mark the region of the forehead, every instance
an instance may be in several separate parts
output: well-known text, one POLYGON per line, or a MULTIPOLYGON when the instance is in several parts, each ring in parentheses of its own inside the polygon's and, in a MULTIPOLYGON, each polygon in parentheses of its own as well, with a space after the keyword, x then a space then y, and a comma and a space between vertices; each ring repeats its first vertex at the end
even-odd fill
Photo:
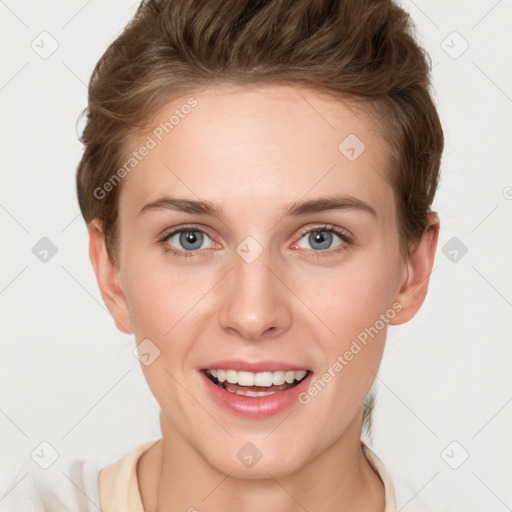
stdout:
POLYGON ((148 131, 129 143, 127 158, 134 151, 140 153, 123 184, 120 208, 134 210, 166 194, 207 199, 214 203, 245 209, 250 205, 261 209, 311 196, 342 193, 376 203, 376 209, 388 207, 393 195, 388 179, 389 153, 386 143, 375 128, 377 122, 372 112, 362 106, 340 100, 307 88, 288 85, 250 87, 210 85, 207 89, 172 100, 153 117, 148 131))

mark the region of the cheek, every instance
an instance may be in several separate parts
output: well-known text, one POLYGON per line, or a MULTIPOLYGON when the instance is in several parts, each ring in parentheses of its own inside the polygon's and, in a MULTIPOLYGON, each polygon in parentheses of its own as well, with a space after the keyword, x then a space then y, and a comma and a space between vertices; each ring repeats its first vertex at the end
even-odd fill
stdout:
POLYGON ((199 316, 203 316, 214 287, 217 275, 214 271, 206 269, 199 270, 191 267, 171 265, 163 259, 149 263, 142 258, 138 261, 134 256, 131 260, 127 260, 125 268, 127 286, 126 293, 135 335, 138 341, 147 338, 151 339, 163 352, 168 352, 172 346, 173 354, 191 349, 187 345, 195 336, 194 329, 200 329, 201 322, 197 321, 199 316))
POLYGON ((199 301, 205 293, 206 284, 191 275, 188 270, 177 269, 155 264, 142 263, 139 265, 133 260, 126 265, 129 284, 127 291, 127 297, 130 309, 134 331, 137 342, 148 339, 158 348, 159 355, 149 366, 141 366, 146 379, 155 396, 161 405, 176 402, 179 388, 172 376, 182 373, 182 366, 194 345, 189 341, 197 336, 194 330, 198 323, 194 321, 200 309, 199 301))
POLYGON ((318 276, 315 280, 316 286, 301 288, 305 300, 321 321, 309 320, 308 325, 315 325, 314 339, 317 340, 321 363, 316 379, 300 398, 302 404, 310 404, 319 423, 331 424, 333 435, 344 429, 360 408, 374 381, 383 355, 388 323, 394 317, 392 286, 393 279, 390 273, 383 272, 379 265, 361 267, 354 265, 345 268, 322 278, 318 276))
POLYGON ((369 258, 355 258, 345 264, 341 264, 337 269, 319 272, 304 278, 307 273, 303 273, 302 278, 297 280, 300 285, 297 295, 302 298, 306 306, 316 314, 320 321, 319 326, 329 330, 331 335, 320 337, 335 350, 341 350, 366 329, 370 328, 378 322, 379 331, 384 330, 380 320, 391 307, 394 299, 395 273, 386 262, 369 258))

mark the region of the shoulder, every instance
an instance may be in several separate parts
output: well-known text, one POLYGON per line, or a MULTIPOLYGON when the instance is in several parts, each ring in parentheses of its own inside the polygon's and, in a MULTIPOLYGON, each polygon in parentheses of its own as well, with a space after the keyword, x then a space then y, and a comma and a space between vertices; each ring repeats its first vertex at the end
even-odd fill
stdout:
POLYGON ((99 478, 100 499, 101 509, 106 512, 116 512, 120 510, 138 512, 143 512, 143 506, 141 498, 137 473, 137 465, 143 454, 147 452, 150 448, 161 440, 157 439, 139 445, 131 449, 125 456, 102 469, 99 478))
POLYGON ((59 461, 46 469, 41 468, 31 460, 24 463, 17 473, 1 491, 0 512, 67 512, 71 510, 78 512, 91 512, 100 510, 98 478, 101 467, 99 462, 91 460, 68 459, 59 461))
POLYGON ((384 486, 385 498, 385 512, 396 512, 397 508, 394 484, 391 477, 382 461, 370 448, 365 442, 361 442, 364 455, 381 480, 384 486))

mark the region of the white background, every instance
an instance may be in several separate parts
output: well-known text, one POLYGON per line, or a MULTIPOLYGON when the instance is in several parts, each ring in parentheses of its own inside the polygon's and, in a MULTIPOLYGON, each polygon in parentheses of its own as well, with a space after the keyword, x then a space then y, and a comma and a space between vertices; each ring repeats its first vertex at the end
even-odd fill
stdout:
MULTIPOLYGON (((442 227, 434 271, 425 306, 408 325, 391 328, 379 378, 373 449, 384 462, 395 483, 399 510, 474 511, 503 511, 512 509, 512 400, 511 341, 512 297, 511 246, 512 172, 512 78, 512 0, 453 1, 447 0, 404 2, 418 27, 420 41, 432 57, 435 94, 446 136, 441 183, 434 206, 441 216, 442 227), (456 236, 469 250, 455 263, 441 251, 447 242, 456 236), (464 457, 467 451, 469 458, 455 470, 464 457), (470 47, 455 59, 467 43, 470 47)), ((13 486, 12 475, 42 441, 49 442, 61 457, 99 458, 106 463, 118 459, 137 444, 160 437, 158 410, 133 353, 134 339, 119 333, 102 302, 88 257, 86 229, 77 206, 74 176, 82 152, 75 126, 79 114, 86 104, 86 85, 97 59, 133 15, 138 2, 88 0, 35 2, 7 0, 0 2, 1 36, 0 114, 1 158, 0 218, 2 230, 2 263, 0 269, 0 300, 2 332, 0 425, 2 440, 1 496, 13 486), (30 47, 44 30, 59 43, 56 51, 45 60, 30 47), (41 237, 48 237, 59 251, 44 264, 31 251, 41 237)))

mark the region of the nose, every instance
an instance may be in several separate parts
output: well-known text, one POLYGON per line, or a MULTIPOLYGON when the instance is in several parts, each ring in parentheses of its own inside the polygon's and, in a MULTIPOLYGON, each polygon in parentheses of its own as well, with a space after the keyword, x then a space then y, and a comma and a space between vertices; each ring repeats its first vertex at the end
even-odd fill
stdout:
POLYGON ((255 341, 265 338, 274 337, 288 329, 291 323, 292 313, 290 308, 291 292, 282 281, 286 282, 284 275, 280 275, 279 270, 273 268, 270 255, 265 251, 254 261, 249 263, 236 253, 233 257, 233 268, 225 277, 222 283, 221 305, 219 317, 219 322, 223 329, 248 341, 255 341))

